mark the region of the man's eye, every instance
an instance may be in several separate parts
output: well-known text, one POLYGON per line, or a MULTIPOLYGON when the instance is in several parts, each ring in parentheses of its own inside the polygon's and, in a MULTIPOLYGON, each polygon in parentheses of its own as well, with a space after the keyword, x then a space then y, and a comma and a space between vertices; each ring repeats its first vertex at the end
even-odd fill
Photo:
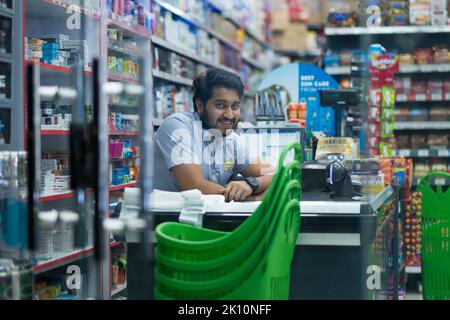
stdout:
POLYGON ((234 104, 236 105, 232 105, 232 109, 235 110, 236 110, 240 108, 240 105, 238 104, 234 104))
POLYGON ((216 108, 223 108, 226 106, 222 103, 217 103, 215 104, 216 108))

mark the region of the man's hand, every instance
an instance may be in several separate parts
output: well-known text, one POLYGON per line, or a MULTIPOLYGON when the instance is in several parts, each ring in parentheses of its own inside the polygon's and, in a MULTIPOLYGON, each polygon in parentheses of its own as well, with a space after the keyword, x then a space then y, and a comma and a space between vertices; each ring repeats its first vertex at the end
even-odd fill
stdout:
POLYGON ((246 201, 261 201, 263 200, 265 195, 267 192, 267 190, 265 191, 264 192, 257 195, 251 195, 244 200, 246 201))
POLYGON ((235 201, 244 201, 247 197, 251 195, 253 191, 251 187, 244 181, 231 181, 227 186, 225 190, 224 196, 226 201, 230 202, 234 200, 235 201))

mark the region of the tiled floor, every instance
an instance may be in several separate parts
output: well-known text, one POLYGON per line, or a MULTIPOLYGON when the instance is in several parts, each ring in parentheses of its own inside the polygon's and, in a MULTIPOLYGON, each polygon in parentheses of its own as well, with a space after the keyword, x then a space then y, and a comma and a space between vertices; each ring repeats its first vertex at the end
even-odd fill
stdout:
POLYGON ((405 300, 423 300, 423 297, 421 293, 413 292, 409 292, 411 293, 407 293, 405 297, 405 300))

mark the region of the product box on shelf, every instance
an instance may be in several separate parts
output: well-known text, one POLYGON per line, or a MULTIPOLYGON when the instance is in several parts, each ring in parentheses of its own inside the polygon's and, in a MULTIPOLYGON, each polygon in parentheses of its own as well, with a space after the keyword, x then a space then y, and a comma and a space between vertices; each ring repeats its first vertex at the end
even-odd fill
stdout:
POLYGON ((431 19, 431 1, 429 0, 409 0, 409 16, 410 24, 413 25, 430 25, 431 19))

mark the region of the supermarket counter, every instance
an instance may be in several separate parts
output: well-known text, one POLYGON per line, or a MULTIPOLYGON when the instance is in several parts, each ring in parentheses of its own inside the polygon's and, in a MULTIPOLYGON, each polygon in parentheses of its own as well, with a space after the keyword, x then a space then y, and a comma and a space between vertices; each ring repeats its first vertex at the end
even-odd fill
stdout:
MULTIPOLYGON (((366 272, 371 254, 371 248, 376 232, 376 213, 392 193, 392 188, 387 188, 370 201, 331 201, 327 193, 302 193, 302 201, 300 201, 301 225, 293 260, 291 278, 290 299, 368 299, 369 295, 368 289, 366 284, 368 276, 366 272)), ((224 206, 207 210, 203 222, 204 227, 218 230, 229 231, 234 229, 248 217, 253 212, 257 204, 242 203, 241 209, 235 203, 229 211, 224 206)), ((179 212, 173 212, 155 211, 154 216, 155 225, 167 221, 177 221, 179 212)), ((129 256, 128 266, 133 263, 129 256)), ((130 254, 131 258, 136 254, 130 254)))

